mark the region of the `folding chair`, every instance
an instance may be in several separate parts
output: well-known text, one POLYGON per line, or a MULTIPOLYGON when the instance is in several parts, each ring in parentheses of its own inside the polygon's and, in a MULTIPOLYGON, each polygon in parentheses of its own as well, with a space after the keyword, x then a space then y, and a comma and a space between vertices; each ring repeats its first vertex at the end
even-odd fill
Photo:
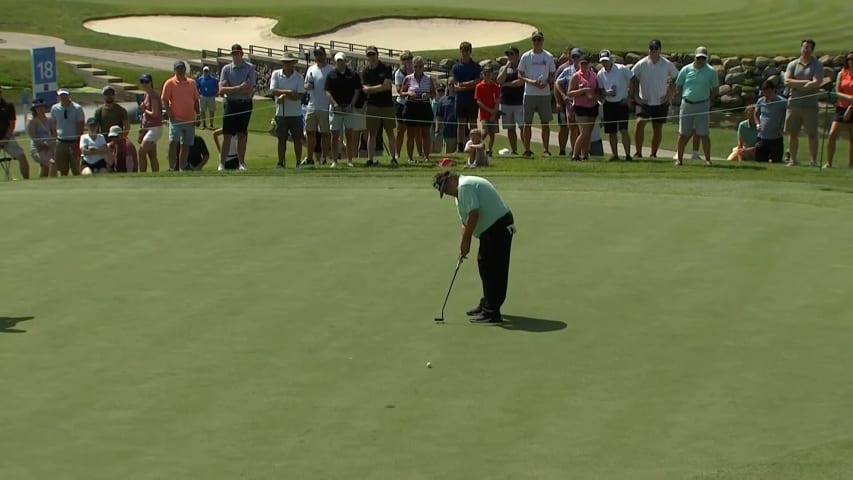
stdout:
POLYGON ((6 181, 11 181, 11 164, 15 159, 8 157, 0 158, 0 167, 2 167, 6 181))

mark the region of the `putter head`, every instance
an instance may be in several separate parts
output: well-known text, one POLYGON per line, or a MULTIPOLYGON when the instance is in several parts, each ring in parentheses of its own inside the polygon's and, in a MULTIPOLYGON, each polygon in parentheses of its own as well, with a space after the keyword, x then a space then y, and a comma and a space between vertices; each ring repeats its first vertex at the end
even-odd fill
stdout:
POLYGON ((438 323, 442 323, 444 322, 444 318, 434 318, 434 322, 438 323))

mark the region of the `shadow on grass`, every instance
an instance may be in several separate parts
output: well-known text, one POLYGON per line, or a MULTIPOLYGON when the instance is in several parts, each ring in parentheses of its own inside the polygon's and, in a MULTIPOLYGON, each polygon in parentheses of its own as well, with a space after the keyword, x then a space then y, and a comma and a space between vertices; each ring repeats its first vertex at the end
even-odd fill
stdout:
POLYGON ((507 330, 511 330, 531 332, 541 333, 558 331, 567 328, 567 324, 563 321, 542 319, 522 316, 510 315, 503 315, 504 322, 500 326, 507 330))
POLYGON ((34 316, 28 316, 24 317, 0 317, 0 333, 26 333, 26 330, 22 330, 14 328, 18 323, 34 319, 34 316))
POLYGON ((853 194, 853 190, 843 189, 828 187, 820 187, 819 190, 824 191, 832 192, 843 193, 853 194))

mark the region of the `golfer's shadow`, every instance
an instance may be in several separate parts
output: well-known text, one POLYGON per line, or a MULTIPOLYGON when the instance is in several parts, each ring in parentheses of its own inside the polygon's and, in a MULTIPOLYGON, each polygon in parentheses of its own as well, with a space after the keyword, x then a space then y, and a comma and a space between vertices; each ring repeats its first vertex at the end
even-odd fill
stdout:
POLYGON ((500 326, 507 330, 513 330, 531 332, 550 332, 562 330, 568 327, 564 321, 542 319, 523 316, 509 315, 503 315, 504 322, 500 326))
POLYGON ((34 316, 28 316, 24 317, 0 317, 0 333, 26 333, 26 330, 23 330, 15 328, 18 323, 34 319, 34 316))

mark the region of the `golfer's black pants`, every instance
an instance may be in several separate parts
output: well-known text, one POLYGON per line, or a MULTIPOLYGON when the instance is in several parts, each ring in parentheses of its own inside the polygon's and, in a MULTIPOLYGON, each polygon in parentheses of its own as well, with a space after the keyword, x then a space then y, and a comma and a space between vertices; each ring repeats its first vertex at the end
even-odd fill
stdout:
POLYGON ((514 220, 511 211, 493 224, 480 235, 480 242, 477 260, 483 288, 483 298, 481 302, 484 312, 491 313, 498 313, 506 298, 507 291, 512 239, 515 232, 514 220))

